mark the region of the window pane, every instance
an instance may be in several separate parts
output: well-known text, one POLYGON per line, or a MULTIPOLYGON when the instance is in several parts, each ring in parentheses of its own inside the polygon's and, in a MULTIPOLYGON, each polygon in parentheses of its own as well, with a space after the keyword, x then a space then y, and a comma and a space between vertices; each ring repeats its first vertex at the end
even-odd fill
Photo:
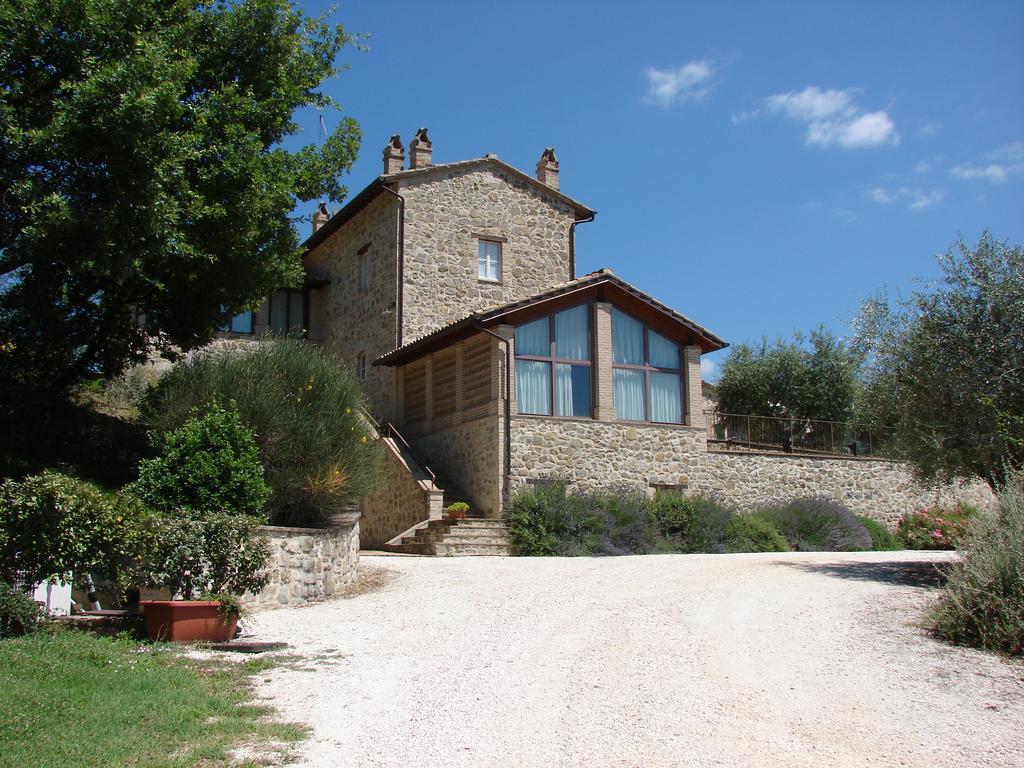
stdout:
POLYGON ((649 362, 651 366, 663 368, 680 369, 679 346, 657 333, 649 330, 648 335, 648 346, 649 362))
POLYGON ((643 325, 617 309, 613 308, 612 313, 613 358, 615 363, 634 365, 644 365, 643 344, 643 325))
POLYGON ((633 420, 640 421, 645 419, 644 388, 644 372, 622 369, 613 369, 614 399, 617 418, 623 420, 633 420))
POLYGON ((681 423, 681 411, 680 378, 679 374, 670 374, 651 372, 651 420, 656 422, 681 423))
POLYGON ((287 291, 279 290, 272 294, 270 302, 270 325, 273 332, 279 334, 283 334, 287 332, 288 324, 288 300, 287 291))
POLYGON ((556 364, 556 382, 557 414, 563 416, 587 417, 591 415, 591 379, 589 366, 562 364, 556 364))
POLYGON ((234 316, 231 321, 230 326, 230 331, 238 333, 253 333, 253 316, 251 311, 246 311, 234 316))
POLYGON ((590 360, 589 324, 588 319, 588 305, 583 305, 572 309, 557 313, 555 319, 556 356, 563 359, 584 360, 590 360))
POLYGON ((550 356, 550 330, 548 316, 540 319, 517 327, 515 331, 515 351, 517 355, 550 356))
POLYGON ((304 327, 303 322, 303 299, 301 291, 293 290, 289 292, 289 333, 302 333, 304 327))
POLYGON ((479 277, 484 279, 499 280, 500 264, 500 244, 496 242, 486 241, 480 240, 478 247, 478 259, 479 277))
POLYGON ((521 360, 516 360, 515 366, 516 380, 516 394, 519 413, 550 415, 551 411, 550 392, 551 380, 551 364, 537 361, 521 360))

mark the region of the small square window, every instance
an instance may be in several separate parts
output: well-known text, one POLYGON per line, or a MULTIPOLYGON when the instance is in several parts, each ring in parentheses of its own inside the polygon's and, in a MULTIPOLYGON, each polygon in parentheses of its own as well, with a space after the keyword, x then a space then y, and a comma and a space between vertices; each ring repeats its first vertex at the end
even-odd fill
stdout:
POLYGON ((493 241, 480 240, 478 247, 478 275, 480 280, 495 281, 500 281, 501 277, 501 243, 493 241))

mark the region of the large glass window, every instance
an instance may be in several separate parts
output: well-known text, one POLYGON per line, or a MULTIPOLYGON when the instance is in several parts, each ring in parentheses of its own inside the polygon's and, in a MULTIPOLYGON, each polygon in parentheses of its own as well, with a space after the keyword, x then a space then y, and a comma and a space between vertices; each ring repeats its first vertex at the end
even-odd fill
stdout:
POLYGON ((515 333, 516 377, 516 394, 519 412, 527 414, 588 417, 592 414, 591 389, 591 354, 589 305, 582 305, 517 326, 515 333))
POLYGON ((632 421, 648 421, 666 423, 682 423, 683 412, 681 359, 679 346, 618 309, 612 309, 613 373, 613 394, 617 419, 632 421))

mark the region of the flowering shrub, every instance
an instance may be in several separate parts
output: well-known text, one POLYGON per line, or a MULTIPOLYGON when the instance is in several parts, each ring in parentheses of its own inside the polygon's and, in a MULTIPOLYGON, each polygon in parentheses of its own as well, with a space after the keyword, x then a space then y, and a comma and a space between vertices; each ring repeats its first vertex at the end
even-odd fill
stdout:
POLYGON ((903 546, 908 549, 952 550, 957 548, 967 533, 970 519, 975 510, 966 505, 959 505, 950 509, 936 507, 918 510, 904 515, 898 523, 897 537, 903 546))

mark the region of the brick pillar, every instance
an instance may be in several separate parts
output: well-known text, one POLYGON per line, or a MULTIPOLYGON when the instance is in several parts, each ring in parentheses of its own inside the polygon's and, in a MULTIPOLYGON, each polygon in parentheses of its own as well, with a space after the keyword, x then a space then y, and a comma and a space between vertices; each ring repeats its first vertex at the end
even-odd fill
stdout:
POLYGON ((455 351, 455 397, 454 412, 452 420, 454 425, 462 422, 463 418, 462 412, 464 407, 464 381, 463 374, 465 341, 457 343, 455 351))
POLYGON ((706 428, 706 422, 703 410, 702 381, 700 363, 701 349, 696 346, 687 346, 683 348, 685 362, 686 408, 686 416, 685 423, 690 426, 706 428))
POLYGON ((424 406, 424 434, 429 434, 432 428, 433 404, 432 381, 432 360, 433 354, 425 356, 424 381, 425 385, 424 406))
POLYGON ((594 367, 594 418, 600 421, 612 421, 616 419, 613 390, 612 308, 609 303, 597 302, 594 306, 593 326, 595 335, 594 346, 594 359, 592 363, 594 367))

